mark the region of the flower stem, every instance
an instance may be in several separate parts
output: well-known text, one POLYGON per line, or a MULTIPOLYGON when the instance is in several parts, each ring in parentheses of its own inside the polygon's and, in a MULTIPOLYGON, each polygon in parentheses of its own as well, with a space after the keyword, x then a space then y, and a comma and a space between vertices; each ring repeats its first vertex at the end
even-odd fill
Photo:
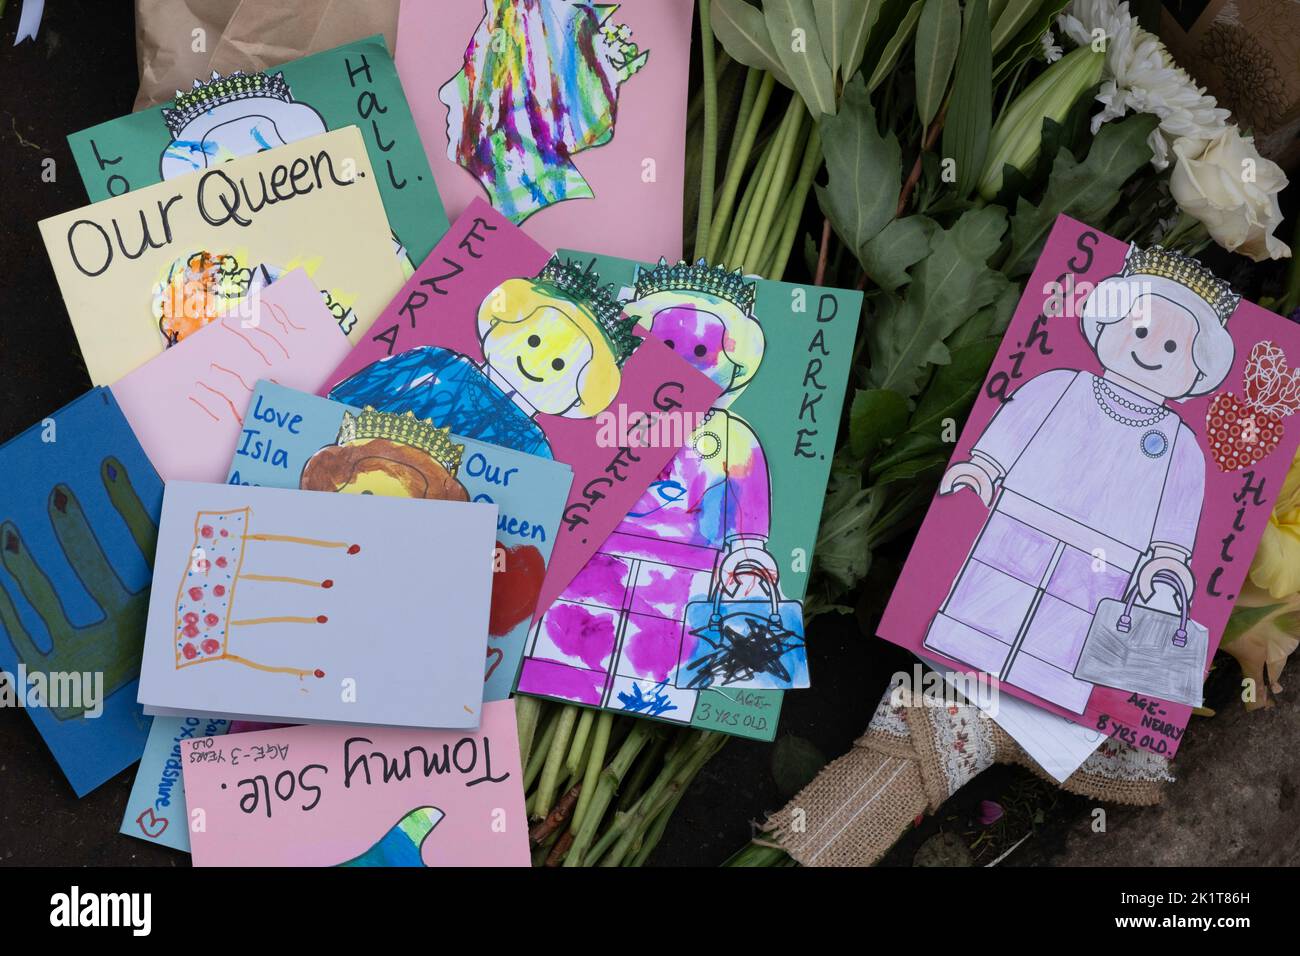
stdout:
POLYGON ((561 770, 565 765, 579 708, 572 705, 564 705, 555 721, 556 728, 552 738, 534 797, 533 814, 536 818, 544 817, 554 805, 560 780, 559 775, 561 770))
POLYGON ((553 719, 545 722, 540 738, 536 740, 537 745, 531 751, 524 772, 524 787, 525 791, 529 790, 541 771, 544 762, 549 752, 551 741, 555 734, 557 721, 553 719))
POLYGON ((650 727, 643 721, 636 721, 612 762, 600 772, 590 803, 585 808, 572 844, 564 861, 566 867, 583 865, 585 857, 595 835, 597 827, 603 818, 611 800, 632 763, 650 735, 650 727))
POLYGON ((699 206, 696 228, 695 257, 699 257, 707 247, 712 222, 717 154, 717 86, 715 68, 715 48, 710 19, 710 0, 699 0, 699 15, 702 50, 704 101, 703 150, 700 183, 699 206))
POLYGON ((521 757, 521 766, 527 766, 532 743, 544 706, 544 701, 538 698, 520 695, 515 698, 516 716, 521 757))
POLYGON ((764 73, 750 112, 740 133, 738 142, 713 213, 713 221, 710 229, 706 257, 712 263, 719 251, 745 168, 775 84, 775 78, 769 73, 764 73))
POLYGON ((595 791, 600 772, 603 767, 613 721, 613 713, 601 711, 597 716, 590 751, 587 757, 586 769, 578 802, 572 817, 571 828, 576 829, 584 822, 586 810, 595 791))
POLYGON ((585 755, 591 727, 594 721, 595 711, 588 708, 583 708, 573 735, 573 739, 565 765, 565 770, 570 777, 576 777, 582 770, 584 765, 582 761, 585 755))
POLYGON ((765 273, 769 279, 779 280, 784 276, 788 261, 798 234, 798 229, 813 180, 822 163, 820 132, 818 125, 814 123, 805 148, 803 160, 790 200, 787 204, 783 229, 771 265, 765 273))
POLYGON ((739 244, 746 225, 755 214, 755 207, 761 200, 762 191, 767 179, 780 137, 779 132, 770 138, 761 151, 758 163, 749 179, 736 216, 731 225, 730 237, 722 254, 722 265, 738 266, 739 244))
POLYGON ((744 273, 751 274, 757 270, 762 247, 767 242, 779 200, 784 196, 795 150, 802 130, 804 118, 807 112, 801 97, 792 96, 783 121, 774 159, 763 202, 757 216, 752 233, 744 239, 744 243, 738 253, 744 273))

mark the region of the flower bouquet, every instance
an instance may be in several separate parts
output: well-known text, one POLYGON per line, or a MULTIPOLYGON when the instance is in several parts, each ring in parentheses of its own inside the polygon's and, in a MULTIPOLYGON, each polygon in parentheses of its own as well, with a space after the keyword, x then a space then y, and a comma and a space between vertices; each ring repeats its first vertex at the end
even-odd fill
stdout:
MULTIPOLYGON (((1131 14, 1127 4, 1106 0, 699 0, 702 83, 688 116, 687 249, 752 274, 864 289, 867 300, 853 362, 856 388, 833 466, 804 613, 853 612, 868 574, 888 592, 890 571, 871 568, 875 551, 912 533, 933 495, 954 441, 1057 216, 1067 214, 1122 240, 1195 254, 1211 246, 1258 261, 1291 255, 1277 234, 1284 175, 1131 14)), ((726 739, 522 698, 519 709, 535 858, 538 865, 637 865, 648 859, 689 783, 726 739)), ((1224 644, 1252 654, 1264 688, 1286 656, 1272 634, 1294 632, 1291 597, 1300 585, 1262 570, 1224 644)), ((780 844, 764 837, 736 857, 738 865, 789 864, 780 844)), ((1260 552, 1265 563, 1293 537, 1289 511, 1260 552)), ((1300 305, 1295 275, 1280 296, 1266 303, 1285 314, 1300 305)), ((990 741, 985 763, 1020 759, 1008 742, 990 741)), ((1152 769, 1142 786, 1168 779, 1152 769)))

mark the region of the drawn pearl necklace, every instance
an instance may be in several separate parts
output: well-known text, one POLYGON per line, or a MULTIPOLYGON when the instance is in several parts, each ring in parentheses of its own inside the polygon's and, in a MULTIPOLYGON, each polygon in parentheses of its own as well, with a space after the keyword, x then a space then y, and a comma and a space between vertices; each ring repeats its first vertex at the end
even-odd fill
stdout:
POLYGON ((1140 412, 1147 411, 1150 407, 1126 400, 1107 386, 1101 378, 1095 376, 1093 384, 1094 397, 1100 409, 1110 418, 1124 425, 1137 428, 1155 425, 1167 415, 1170 410, 1160 405, 1147 418, 1137 419, 1126 417, 1112 407, 1111 402, 1130 410, 1140 412))

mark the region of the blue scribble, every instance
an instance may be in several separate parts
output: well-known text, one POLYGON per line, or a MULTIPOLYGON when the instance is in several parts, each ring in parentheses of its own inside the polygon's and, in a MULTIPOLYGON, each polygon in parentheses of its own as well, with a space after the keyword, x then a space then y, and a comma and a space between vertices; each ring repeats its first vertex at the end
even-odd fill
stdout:
POLYGON ((258 127, 255 124, 251 129, 251 134, 263 151, 273 149, 272 145, 265 138, 258 127))
POLYGON ((629 511, 628 518, 643 518, 662 510, 665 506, 674 504, 687 496, 687 488, 679 482, 672 480, 654 481, 648 488, 648 492, 657 498, 659 503, 645 511, 629 511))
POLYGON ((643 713, 652 716, 658 716, 678 708, 662 692, 667 684, 667 679, 656 684, 652 695, 644 695, 638 683, 633 682, 630 693, 619 692, 618 698, 625 711, 636 713, 643 713))

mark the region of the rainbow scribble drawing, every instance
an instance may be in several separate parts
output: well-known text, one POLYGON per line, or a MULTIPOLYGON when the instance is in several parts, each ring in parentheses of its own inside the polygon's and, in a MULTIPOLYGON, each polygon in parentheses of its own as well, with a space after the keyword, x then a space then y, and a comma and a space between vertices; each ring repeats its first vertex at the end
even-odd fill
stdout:
POLYGON ((594 194, 572 159, 577 153, 609 143, 617 121, 619 86, 644 67, 650 53, 638 49, 627 26, 610 21, 619 5, 563 0, 485 0, 485 15, 467 46, 461 70, 439 90, 438 97, 447 107, 448 157, 480 181, 494 207, 517 224, 551 204, 594 194))
POLYGON ((423 844, 435 828, 444 818, 444 812, 432 806, 423 806, 410 811, 399 820, 369 849, 356 857, 337 865, 341 867, 426 867, 422 853, 423 844))
POLYGON ((301 595, 318 589, 329 590, 336 584, 333 579, 308 579, 291 576, 244 573, 242 569, 249 543, 280 542, 311 548, 337 550, 341 556, 353 556, 362 551, 359 544, 276 534, 253 533, 249 528, 253 509, 247 507, 226 511, 198 511, 194 523, 194 543, 187 570, 178 589, 175 616, 175 665, 177 669, 224 659, 266 672, 320 678, 326 676, 320 668, 264 664, 232 652, 235 634, 254 633, 259 626, 284 624, 327 625, 330 619, 324 614, 287 614, 241 619, 234 617, 235 592, 239 581, 256 581, 287 586, 286 604, 298 603, 301 595))
POLYGON ((507 278, 482 299, 476 320, 483 362, 438 346, 421 346, 378 360, 332 388, 328 397, 340 402, 392 412, 410 411, 460 435, 548 458, 554 458, 545 429, 536 420, 538 414, 589 420, 610 406, 621 387, 623 365, 639 343, 632 331, 636 320, 625 315, 610 286, 603 287, 590 264, 585 267, 552 258, 535 278, 507 278))

